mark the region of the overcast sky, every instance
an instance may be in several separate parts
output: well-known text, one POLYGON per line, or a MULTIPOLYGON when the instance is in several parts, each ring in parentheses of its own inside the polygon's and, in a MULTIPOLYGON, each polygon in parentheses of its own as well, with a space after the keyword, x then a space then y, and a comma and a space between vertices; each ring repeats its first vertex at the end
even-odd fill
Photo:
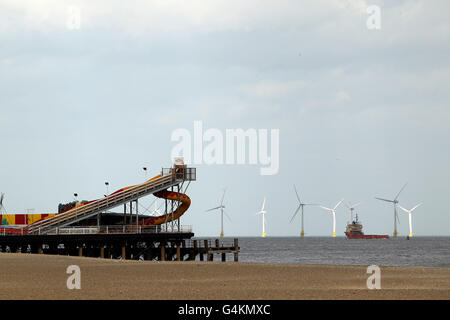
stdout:
MULTIPOLYGON (((261 231, 261 220, 255 213, 260 209, 263 197, 267 197, 267 236, 290 236, 300 234, 300 218, 288 223, 297 206, 293 183, 297 186, 302 200, 333 206, 342 198, 349 202, 363 202, 357 211, 367 233, 393 233, 393 209, 391 204, 375 200, 374 196, 393 199, 404 183, 409 182, 400 197, 400 205, 410 208, 420 202, 425 203, 413 213, 414 235, 450 235, 450 29, 448 0, 388 1, 331 0, 143 1, 124 1, 0 0, 0 191, 6 193, 4 203, 8 213, 22 213, 31 208, 36 212, 56 212, 58 203, 72 200, 75 191, 81 199, 96 199, 105 193, 105 181, 110 182, 110 191, 144 181, 143 165, 153 174, 171 165, 172 133, 177 127, 193 131, 194 120, 201 120, 205 129, 280 129, 280 169, 277 175, 261 176, 256 165, 197 165, 197 182, 191 184, 187 193, 192 198, 192 206, 182 219, 182 224, 192 225, 197 236, 214 236, 220 233, 220 216, 205 210, 218 204, 223 188, 227 187, 225 204, 233 222, 226 221, 225 236, 258 236, 261 231), (381 10, 381 30, 369 30, 366 26, 368 5, 378 5, 381 10), (74 20, 74 10, 80 10, 80 20, 74 20)), ((305 231, 307 235, 331 235, 332 220, 330 212, 309 206, 305 213, 305 231)), ((337 209, 337 234, 343 236, 349 211, 343 206, 337 209)), ((408 231, 407 214, 399 211, 399 233, 405 237, 408 231)))

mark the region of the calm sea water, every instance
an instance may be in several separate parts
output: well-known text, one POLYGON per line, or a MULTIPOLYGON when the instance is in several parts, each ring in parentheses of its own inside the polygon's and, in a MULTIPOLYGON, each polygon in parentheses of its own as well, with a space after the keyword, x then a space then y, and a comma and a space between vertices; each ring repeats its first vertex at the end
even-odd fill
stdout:
MULTIPOLYGON (((334 238, 322 237, 278 237, 258 238, 244 237, 238 239, 241 250, 239 254, 239 261, 246 262, 312 264, 366 265, 393 266, 417 266, 450 268, 450 237, 415 237, 407 241, 404 237, 395 239, 348 239, 341 237, 334 238)), ((225 242, 232 242, 232 239, 225 238, 225 242)))

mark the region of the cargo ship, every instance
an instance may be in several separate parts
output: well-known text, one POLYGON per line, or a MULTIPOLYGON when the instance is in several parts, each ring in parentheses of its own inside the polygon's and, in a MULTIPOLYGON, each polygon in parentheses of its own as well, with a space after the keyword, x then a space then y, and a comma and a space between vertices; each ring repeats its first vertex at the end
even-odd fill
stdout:
POLYGON ((365 235, 362 231, 363 226, 362 225, 358 220, 358 215, 356 215, 356 219, 347 225, 346 229, 345 234, 348 239, 389 239, 389 235, 365 235))

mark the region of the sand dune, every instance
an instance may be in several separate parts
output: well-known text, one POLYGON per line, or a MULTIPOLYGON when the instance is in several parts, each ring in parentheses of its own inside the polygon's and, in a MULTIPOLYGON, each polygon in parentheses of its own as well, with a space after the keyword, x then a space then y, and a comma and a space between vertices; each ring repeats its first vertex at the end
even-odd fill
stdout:
POLYGON ((381 290, 367 290, 366 285, 367 275, 365 266, 295 265, 259 264, 226 262, 169 262, 127 261, 47 255, 0 253, 0 299, 234 299, 450 299, 450 269, 410 267, 381 267, 381 290), (78 265, 81 270, 81 290, 69 290, 66 285, 67 277, 66 270, 69 265, 78 265))

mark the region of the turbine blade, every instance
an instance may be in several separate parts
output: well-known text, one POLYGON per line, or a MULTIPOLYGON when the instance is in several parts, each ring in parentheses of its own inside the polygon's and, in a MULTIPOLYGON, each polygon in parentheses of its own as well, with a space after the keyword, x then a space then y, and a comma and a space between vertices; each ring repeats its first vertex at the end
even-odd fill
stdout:
POLYGON ((297 214, 301 207, 301 205, 299 205, 294 214, 290 220, 290 224, 291 223, 297 214))
POLYGON ((338 206, 342 203, 344 199, 341 199, 336 205, 333 210, 336 210, 338 206))
POLYGON ((409 211, 411 212, 415 210, 415 209, 422 205, 422 203, 420 203, 418 204, 409 211))
POLYGON ((224 195, 225 197, 226 188, 225 188, 222 196, 220 204, 221 204, 221 207, 223 205, 224 195))
POLYGON ((231 218, 229 216, 223 208, 223 212, 230 222, 232 222, 231 218))
POLYGON ((264 210, 266 199, 266 197, 264 197, 264 198, 261 211, 265 211, 264 210))
POLYGON ((298 200, 301 204, 301 201, 298 193, 296 187, 294 183, 294 189, 298 200))
POLYGON ((409 213, 409 210, 406 209, 399 205, 398 206, 398 207, 407 213, 409 213))
POLYGON ((320 206, 321 208, 329 211, 333 211, 333 209, 325 207, 321 205, 320 206))
POLYGON ((360 202, 354 205, 353 206, 352 208, 354 209, 355 208, 361 204, 363 202, 360 202))
POLYGON ((393 202, 395 201, 386 199, 375 197, 375 199, 376 199, 388 202, 395 203, 393 202))
POLYGON ((223 206, 217 206, 219 207, 212 208, 205 211, 206 212, 207 212, 221 208, 223 206))
POLYGON ((400 194, 406 186, 407 184, 406 182, 403 187, 401 189, 397 195, 394 199, 394 201, 398 199, 396 198, 398 198, 400 194))

